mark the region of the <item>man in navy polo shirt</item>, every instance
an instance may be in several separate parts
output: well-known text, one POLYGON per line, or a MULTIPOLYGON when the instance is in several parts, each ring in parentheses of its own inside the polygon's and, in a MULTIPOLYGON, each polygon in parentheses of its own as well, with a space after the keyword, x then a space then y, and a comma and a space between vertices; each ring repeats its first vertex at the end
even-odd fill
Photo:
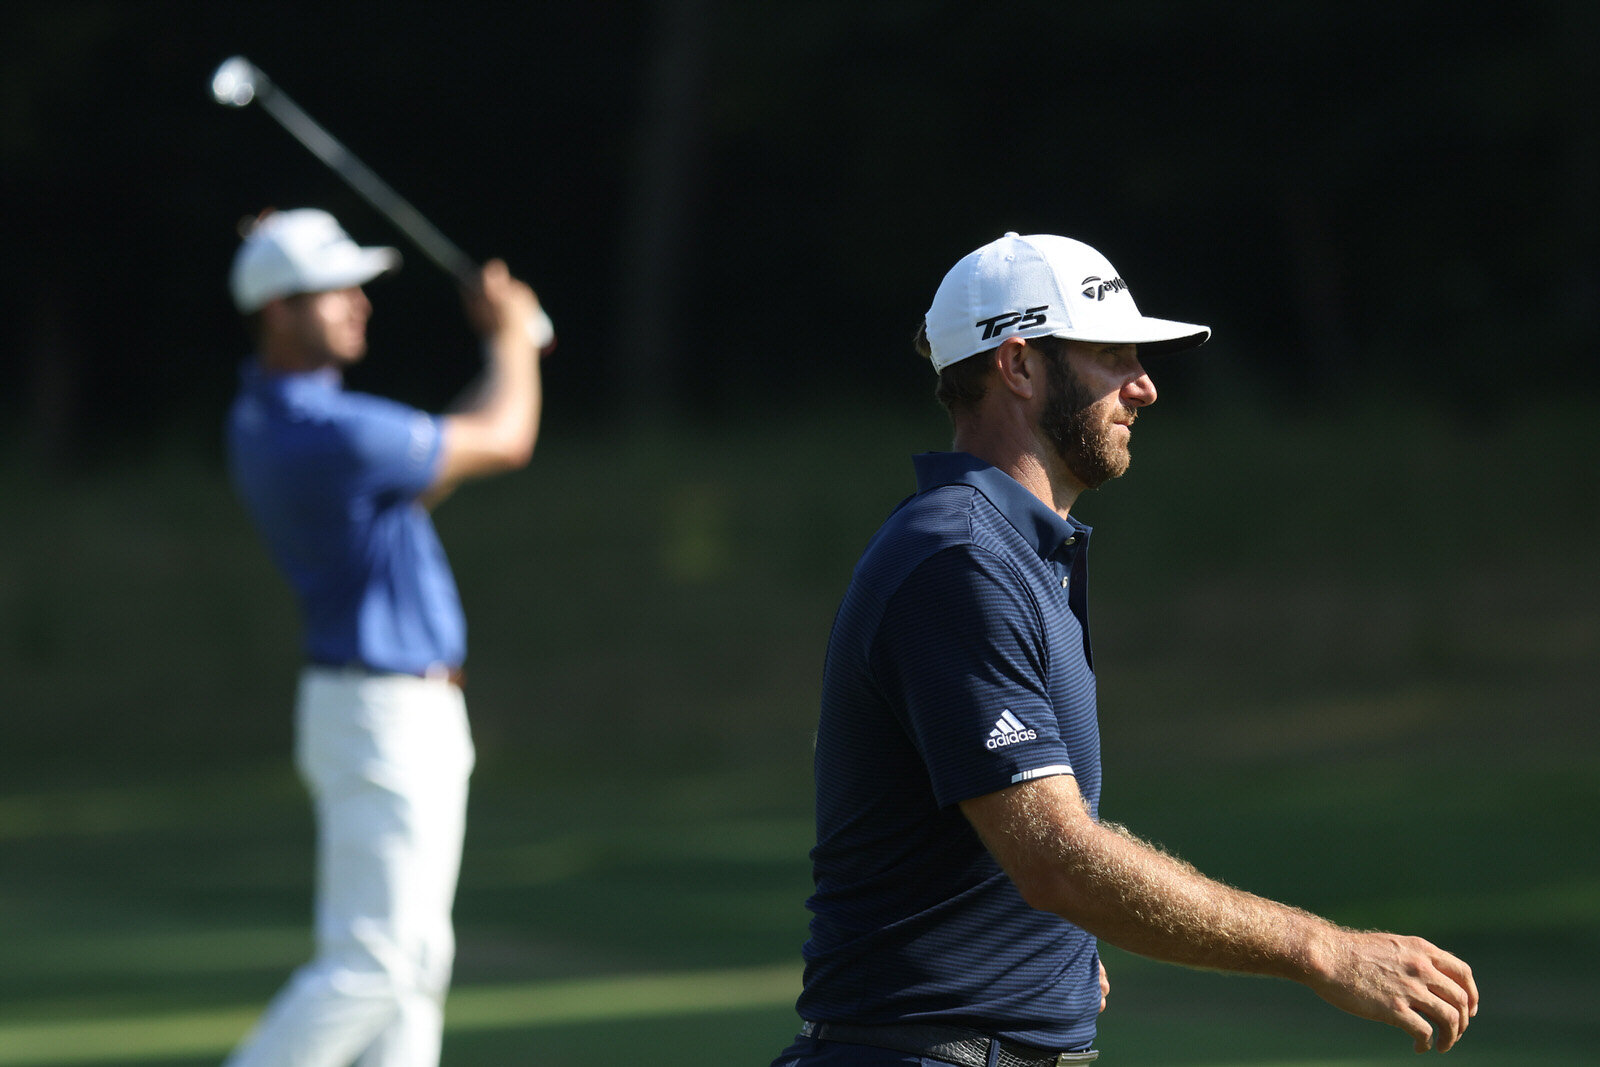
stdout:
POLYGON ((1163 961, 1298 980, 1341 1009, 1406 1030, 1418 1049, 1452 1047, 1477 1009, 1477 991, 1466 964, 1421 939, 1347 930, 1304 912, 1217 883, 1098 816, 1100 755, 1086 593, 1089 528, 1069 514, 1078 495, 1126 471, 1133 422, 1157 394, 1141 359, 1203 344, 1208 327, 1142 316, 1117 270, 1095 250, 1068 237, 1008 234, 961 259, 939 286, 917 343, 939 373, 938 395, 955 424, 954 451, 916 456, 917 492, 895 511, 867 546, 837 614, 827 652, 815 761, 817 837, 800 1035, 773 1067, 875 1064, 1036 1067, 1093 1060, 1096 1018, 1110 990, 1095 939, 1163 961))
POLYGON ((443 1003, 455 951, 451 915, 463 838, 468 777, 475 759, 460 684, 466 629, 454 581, 428 511, 461 481, 524 466, 531 456, 541 413, 540 351, 554 335, 531 290, 496 260, 484 266, 477 291, 466 294, 468 313, 485 343, 487 367, 473 404, 441 417, 342 388, 342 371, 364 356, 370 306, 361 285, 399 265, 395 249, 359 247, 325 211, 301 209, 262 215, 235 255, 229 286, 256 342, 226 424, 229 466, 236 489, 300 602, 306 659, 296 704, 296 760, 315 802, 318 841, 314 960, 299 969, 228 1063, 242 1067, 433 1067, 440 1055, 443 1003))

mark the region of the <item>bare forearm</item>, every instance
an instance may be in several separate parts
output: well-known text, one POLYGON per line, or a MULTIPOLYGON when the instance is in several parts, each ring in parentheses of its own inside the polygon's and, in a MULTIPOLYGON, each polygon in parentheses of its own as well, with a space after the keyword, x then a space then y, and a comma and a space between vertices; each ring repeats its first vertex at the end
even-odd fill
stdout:
POLYGON ((1306 982, 1315 969, 1333 925, 1310 913, 1239 890, 1205 876, 1189 864, 1142 841, 1120 826, 1084 822, 1072 840, 1052 840, 1056 875, 1043 874, 1034 882, 1042 899, 1030 903, 1056 913, 1112 945, 1148 957, 1195 967, 1274 976, 1306 982))
POLYGON ((1287 978, 1302 983, 1343 1011, 1398 1027, 1411 1035, 1419 1052, 1437 1042, 1441 1051, 1452 1046, 1477 1010, 1478 997, 1470 966, 1419 937, 1345 929, 1304 911, 1227 886, 1115 825, 1093 821, 1069 775, 1038 780, 963 802, 962 810, 1030 905, 1058 915, 1111 944, 1151 958, 1198 967, 1287 978))
POLYGON ((486 366, 472 393, 471 404, 460 413, 470 415, 487 427, 491 427, 502 439, 513 444, 524 442, 530 451, 536 438, 542 404, 542 382, 537 356, 525 333, 503 330, 486 341, 486 366))
POLYGON ((539 361, 529 324, 539 312, 536 297, 526 285, 510 277, 502 261, 494 260, 484 266, 482 290, 467 294, 469 311, 486 342, 486 364, 484 372, 445 421, 441 459, 433 484, 421 499, 429 507, 441 500, 462 480, 516 469, 529 463, 542 416, 542 385, 539 361))

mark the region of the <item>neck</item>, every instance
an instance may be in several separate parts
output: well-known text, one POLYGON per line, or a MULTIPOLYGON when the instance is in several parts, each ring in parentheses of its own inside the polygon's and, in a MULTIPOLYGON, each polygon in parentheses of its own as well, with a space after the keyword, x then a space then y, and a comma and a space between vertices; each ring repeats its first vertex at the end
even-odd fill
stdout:
POLYGON ((305 373, 323 369, 334 365, 336 361, 331 356, 280 340, 263 338, 257 346, 258 362, 262 368, 272 373, 285 374, 305 373))
POLYGON ((968 420, 958 420, 954 442, 955 450, 969 453, 1006 473, 1063 518, 1067 517, 1077 497, 1086 487, 1076 480, 1050 446, 1029 428, 1020 425, 1012 427, 983 424, 968 420))

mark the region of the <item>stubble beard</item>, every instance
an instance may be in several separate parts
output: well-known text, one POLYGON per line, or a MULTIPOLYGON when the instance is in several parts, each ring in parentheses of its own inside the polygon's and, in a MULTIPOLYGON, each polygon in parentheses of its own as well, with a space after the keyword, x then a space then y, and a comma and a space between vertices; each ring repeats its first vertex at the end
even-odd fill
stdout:
MULTIPOLYGON (((1097 398, 1083 385, 1068 364, 1065 352, 1046 360, 1047 404, 1040 418, 1040 430, 1073 476, 1087 488, 1094 489, 1126 472, 1131 462, 1131 455, 1125 442, 1118 437, 1115 425, 1106 414, 1096 409, 1097 398)), ((1130 421, 1134 413, 1126 411, 1130 421)))

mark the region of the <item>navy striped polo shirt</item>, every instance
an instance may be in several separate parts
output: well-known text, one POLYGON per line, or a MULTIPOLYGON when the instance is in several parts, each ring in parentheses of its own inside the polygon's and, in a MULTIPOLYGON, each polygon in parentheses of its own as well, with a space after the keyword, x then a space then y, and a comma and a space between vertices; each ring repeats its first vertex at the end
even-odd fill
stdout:
POLYGON ((898 507, 867 546, 837 613, 827 652, 815 757, 817 843, 812 853, 815 888, 799 1014, 806 1020, 862 1024, 917 1023, 962 1026, 1038 1046, 1071 1049, 1092 1045, 1100 997, 1096 944, 1088 934, 1058 917, 1029 907, 960 812, 959 802, 1044 775, 1073 774, 1093 813, 1098 811, 1100 765, 1096 694, 1086 615, 1087 525, 1059 516, 1007 474, 966 453, 929 453, 915 457, 919 491, 898 507))

